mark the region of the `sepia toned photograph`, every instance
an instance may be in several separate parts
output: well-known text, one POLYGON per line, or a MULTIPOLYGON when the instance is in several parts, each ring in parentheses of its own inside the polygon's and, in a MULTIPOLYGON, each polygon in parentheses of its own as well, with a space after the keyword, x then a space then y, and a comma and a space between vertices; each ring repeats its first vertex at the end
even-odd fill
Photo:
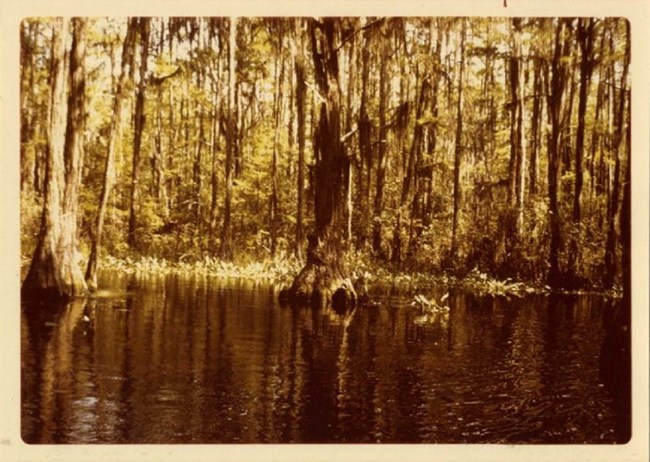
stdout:
POLYGON ((630 24, 618 18, 329 17, 325 18, 145 17, 105 18, 26 18, 21 24, 21 362, 21 434, 26 443, 626 443, 630 437, 630 24))
POLYGON ((648 452, 647 209, 648 107, 647 35, 637 16, 568 8, 567 12, 517 8, 513 1, 495 3, 494 14, 457 10, 362 8, 359 15, 342 7, 287 10, 220 8, 109 9, 91 15, 92 9, 25 8, 31 14, 3 13, 3 37, 16 36, 0 46, 5 77, 2 99, 5 117, 2 189, 5 223, 0 225, 3 272, 7 337, 0 341, 4 369, 0 450, 12 460, 164 460, 291 460, 302 456, 320 460, 446 459, 451 461, 525 459, 641 461, 648 452))

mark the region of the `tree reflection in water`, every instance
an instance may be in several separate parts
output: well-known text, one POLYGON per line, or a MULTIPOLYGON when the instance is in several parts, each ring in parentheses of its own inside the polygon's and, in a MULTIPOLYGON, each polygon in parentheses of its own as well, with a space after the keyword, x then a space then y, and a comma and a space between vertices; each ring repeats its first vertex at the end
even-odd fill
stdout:
POLYGON ((24 306, 22 317, 22 433, 28 443, 50 443, 393 442, 608 443, 625 441, 631 423, 617 384, 625 381, 608 380, 602 358, 613 364, 612 350, 607 348, 607 320, 620 303, 589 296, 531 297, 511 300, 452 293, 446 303, 451 307, 448 314, 426 316, 404 297, 384 296, 380 304, 343 313, 305 308, 279 308, 274 288, 264 284, 201 278, 122 276, 105 274, 101 286, 112 288, 101 296, 60 306, 24 306))

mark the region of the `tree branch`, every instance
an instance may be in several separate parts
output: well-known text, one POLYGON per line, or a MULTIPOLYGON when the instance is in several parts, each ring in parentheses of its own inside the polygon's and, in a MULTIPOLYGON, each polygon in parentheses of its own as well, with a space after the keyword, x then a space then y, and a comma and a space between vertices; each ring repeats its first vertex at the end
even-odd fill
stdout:
POLYGON ((352 136, 358 131, 358 126, 359 125, 355 124, 352 129, 352 130, 347 133, 340 138, 340 142, 343 143, 344 143, 352 136))
POLYGON ((337 52, 341 48, 348 42, 361 32, 373 27, 379 23, 382 23, 387 19, 382 17, 382 18, 377 19, 354 31, 353 33, 346 37, 334 51, 335 55, 337 52))

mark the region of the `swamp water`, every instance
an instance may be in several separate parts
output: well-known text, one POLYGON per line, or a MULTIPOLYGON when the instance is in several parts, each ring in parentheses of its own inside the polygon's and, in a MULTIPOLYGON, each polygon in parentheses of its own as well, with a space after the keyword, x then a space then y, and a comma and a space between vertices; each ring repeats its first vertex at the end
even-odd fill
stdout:
POLYGON ((23 306, 21 323, 22 359, 22 438, 28 443, 345 443, 624 443, 629 438, 630 420, 625 404, 629 377, 616 371, 617 360, 607 353, 607 314, 621 302, 593 296, 480 297, 453 291, 447 301, 449 314, 428 314, 411 304, 412 297, 377 295, 378 304, 343 315, 332 312, 279 306, 276 291, 268 284, 194 277, 128 276, 105 272, 99 283, 106 290, 93 299, 76 301, 64 306, 23 306))

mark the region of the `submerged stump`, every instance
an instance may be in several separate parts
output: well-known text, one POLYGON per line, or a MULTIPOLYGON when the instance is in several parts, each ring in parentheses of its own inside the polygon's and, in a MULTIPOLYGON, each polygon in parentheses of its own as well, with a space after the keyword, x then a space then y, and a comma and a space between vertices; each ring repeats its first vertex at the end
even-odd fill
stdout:
POLYGON ((357 294, 351 280, 345 276, 341 268, 338 253, 333 249, 328 249, 324 242, 314 236, 310 236, 308 240, 307 259, 305 266, 296 276, 291 286, 280 292, 280 301, 292 304, 309 304, 313 307, 322 308, 331 303, 336 310, 352 308, 357 304, 357 294))

